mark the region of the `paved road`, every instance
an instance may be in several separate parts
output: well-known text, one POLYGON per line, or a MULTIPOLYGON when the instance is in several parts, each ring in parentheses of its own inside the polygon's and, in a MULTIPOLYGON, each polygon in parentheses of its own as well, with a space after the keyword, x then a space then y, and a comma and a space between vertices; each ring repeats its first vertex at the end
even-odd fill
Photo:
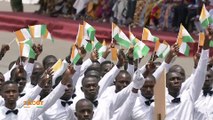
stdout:
MULTIPOLYGON (((39 57, 38 61, 41 62, 43 57, 49 54, 55 55, 58 58, 62 58, 62 59, 69 53, 69 49, 72 43, 68 41, 57 39, 55 39, 55 43, 53 44, 49 41, 45 41, 43 45, 44 45, 44 50, 40 57, 39 57)), ((6 73, 9 63, 17 58, 19 54, 18 53, 18 48, 16 43, 14 42, 13 42, 10 47, 11 47, 10 51, 6 54, 2 61, 0 61, 0 71, 4 73, 5 71, 6 73)), ((174 64, 179 64, 183 66, 185 68, 187 75, 188 76, 191 72, 193 65, 193 63, 192 58, 177 58, 177 59, 174 64)), ((2 31, 0 31, 0 45, 6 43, 10 43, 10 41, 12 41, 15 36, 13 33, 6 32, 2 31)), ((0 11, 11 11, 10 4, 7 2, 0 2, 0 11)), ((27 12, 33 12, 39 8, 39 6, 37 5, 24 5, 24 11, 27 12)), ((143 59, 141 65, 145 63, 149 57, 147 57, 143 59)))

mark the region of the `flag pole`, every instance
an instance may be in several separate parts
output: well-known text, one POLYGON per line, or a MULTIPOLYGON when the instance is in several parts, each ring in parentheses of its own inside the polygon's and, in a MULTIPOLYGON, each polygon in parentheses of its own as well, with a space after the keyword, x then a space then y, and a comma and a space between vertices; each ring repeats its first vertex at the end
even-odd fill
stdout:
POLYGON ((10 46, 16 39, 17 38, 15 38, 7 44, 10 46))

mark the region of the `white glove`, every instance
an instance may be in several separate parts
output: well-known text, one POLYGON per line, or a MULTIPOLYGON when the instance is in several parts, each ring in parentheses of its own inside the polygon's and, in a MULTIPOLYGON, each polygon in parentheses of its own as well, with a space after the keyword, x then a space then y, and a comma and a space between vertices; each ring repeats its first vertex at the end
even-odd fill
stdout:
POLYGON ((140 70, 138 70, 134 73, 133 78, 133 88, 137 89, 141 89, 141 88, 144 84, 145 81, 143 76, 140 70))

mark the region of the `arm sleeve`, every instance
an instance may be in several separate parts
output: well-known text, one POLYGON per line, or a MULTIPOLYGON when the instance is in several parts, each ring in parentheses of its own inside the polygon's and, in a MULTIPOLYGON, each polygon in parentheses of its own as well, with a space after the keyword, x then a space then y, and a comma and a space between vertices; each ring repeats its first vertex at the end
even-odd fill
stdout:
POLYGON ((26 63, 26 66, 25 64, 24 69, 27 73, 27 82, 30 82, 30 77, 31 77, 34 66, 34 63, 28 63, 30 62, 26 63))
POLYGON ((72 79, 73 86, 76 86, 77 81, 80 76, 80 73, 81 65, 76 65, 75 67, 75 71, 76 71, 73 76, 72 79))
POLYGON ((202 89, 203 85, 205 81, 205 77, 207 69, 207 67, 209 56, 209 50, 202 50, 199 62, 198 63, 197 69, 195 71, 191 86, 190 85, 190 90, 189 88, 190 95, 194 103, 197 100, 202 89))
POLYGON ((129 72, 131 76, 134 74, 134 65, 128 64, 127 72, 129 72))
POLYGON ((86 62, 85 60, 81 66, 80 72, 80 76, 82 76, 86 70, 91 64, 92 66, 92 61, 89 59, 86 60, 86 62))
POLYGON ((25 95, 19 99, 18 99, 17 103, 17 107, 19 108, 23 107, 24 103, 24 101, 30 100, 34 100, 40 93, 42 89, 38 84, 37 86, 36 86, 33 88, 31 89, 33 90, 27 91, 25 95))
POLYGON ((103 78, 99 81, 99 85, 100 87, 98 96, 100 97, 107 87, 111 85, 111 83, 112 85, 115 78, 118 74, 120 71, 119 67, 118 69, 116 65, 114 65, 114 66, 109 72, 105 74, 103 78))
POLYGON ((101 63, 105 61, 106 59, 102 57, 101 56, 98 60, 99 63, 101 63))
POLYGON ((138 93, 135 93, 131 92, 127 99, 121 107, 119 108, 118 113, 114 114, 112 119, 110 120, 131 120, 131 114, 130 114, 134 107, 136 99, 138 95, 138 93))
POLYGON ((171 64, 168 64, 164 61, 157 69, 153 74, 153 75, 157 81, 159 79, 165 67, 166 73, 168 71, 171 66, 171 64))
POLYGON ((62 85, 60 82, 53 91, 41 101, 43 101, 43 106, 44 107, 40 108, 33 107, 32 110, 33 108, 32 113, 32 118, 34 119, 36 118, 44 112, 56 102, 58 98, 59 99, 64 93, 66 88, 66 85, 62 85))

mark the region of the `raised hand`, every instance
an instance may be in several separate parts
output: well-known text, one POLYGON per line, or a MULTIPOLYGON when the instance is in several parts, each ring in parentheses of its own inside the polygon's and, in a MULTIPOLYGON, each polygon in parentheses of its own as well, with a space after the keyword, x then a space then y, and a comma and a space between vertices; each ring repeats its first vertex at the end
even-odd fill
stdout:
POLYGON ((91 53, 90 58, 92 62, 99 60, 98 59, 98 51, 94 49, 91 53))
POLYGON ((69 65, 66 71, 64 72, 63 77, 61 82, 64 86, 65 85, 68 83, 75 72, 75 71, 72 65, 69 65))
POLYGON ((208 27, 205 32, 205 39, 203 47, 204 51, 205 50, 209 49, 209 44, 210 42, 213 38, 213 28, 209 27, 208 27))
POLYGON ((114 42, 113 44, 112 42, 107 48, 106 50, 103 54, 103 58, 105 58, 105 60, 110 53, 111 51, 111 48, 114 48, 115 46, 114 42))
POLYGON ((196 52, 194 56, 193 55, 194 65, 195 70, 196 69, 199 61, 200 55, 200 53, 196 52))
POLYGON ((133 65, 134 64, 133 51, 133 47, 132 47, 128 50, 127 54, 127 58, 130 65, 131 63, 133 65))
POLYGON ((125 65, 123 64, 125 64, 127 60, 126 61, 126 57, 124 53, 123 49, 120 49, 117 56, 118 56, 118 58, 117 67, 120 68, 123 66, 125 65))
POLYGON ((165 60, 165 62, 169 64, 170 62, 174 60, 174 59, 177 55, 179 51, 179 47, 177 43, 176 43, 172 45, 170 50, 165 60))
POLYGON ((10 49, 9 45, 5 44, 3 44, 1 48, 0 55, 0 60, 4 57, 5 53, 10 49))
POLYGON ((49 68, 46 70, 45 71, 41 77, 39 82, 38 84, 42 89, 51 79, 52 81, 53 73, 55 72, 51 70, 53 69, 49 68))
POLYGON ((143 85, 145 81, 144 82, 144 78, 140 70, 137 70, 133 75, 133 88, 138 89, 140 89, 143 85))

